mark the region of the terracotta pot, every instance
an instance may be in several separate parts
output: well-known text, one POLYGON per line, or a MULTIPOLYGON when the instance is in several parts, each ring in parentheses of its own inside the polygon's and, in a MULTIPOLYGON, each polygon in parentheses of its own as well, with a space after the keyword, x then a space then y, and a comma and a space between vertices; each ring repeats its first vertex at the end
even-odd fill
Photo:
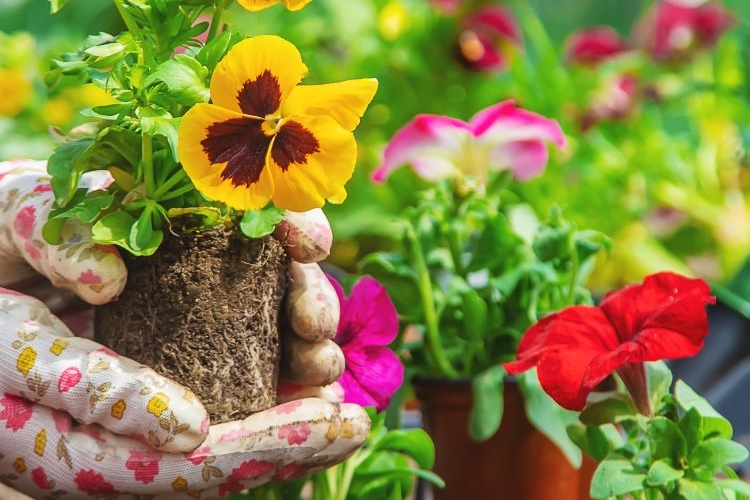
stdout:
POLYGON ((594 463, 586 460, 581 470, 573 469, 557 446, 532 426, 526 417, 519 388, 513 381, 506 382, 504 393, 505 406, 500 430, 486 442, 476 442, 469 437, 467 429, 472 400, 470 380, 416 379, 412 381, 416 397, 419 401, 425 430, 431 435, 436 448, 436 459, 434 472, 443 478, 447 486, 443 489, 433 488, 434 500, 497 499, 520 500, 589 500, 588 490, 594 463))

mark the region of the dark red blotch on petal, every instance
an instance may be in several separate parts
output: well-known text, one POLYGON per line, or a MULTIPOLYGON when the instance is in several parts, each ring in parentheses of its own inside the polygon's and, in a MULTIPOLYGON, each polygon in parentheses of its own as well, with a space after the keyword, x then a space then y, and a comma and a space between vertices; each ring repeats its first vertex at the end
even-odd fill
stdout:
POLYGON ((308 155, 315 153, 320 151, 318 140, 310 131, 297 122, 293 121, 286 121, 278 132, 272 147, 271 154, 274 161, 280 166, 283 171, 287 170, 290 164, 304 164, 308 155))
POLYGON ((243 113, 263 118, 270 114, 274 113, 279 109, 281 102, 281 92, 278 80, 270 71, 266 70, 258 76, 257 80, 247 80, 237 95, 238 104, 243 113))
POLYGON ((251 118, 237 118, 212 124, 207 131, 207 137, 200 142, 211 164, 227 163, 221 174, 223 179, 230 179, 234 186, 248 186, 258 181, 265 164, 265 160, 272 137, 266 136, 262 130, 262 121, 251 118))

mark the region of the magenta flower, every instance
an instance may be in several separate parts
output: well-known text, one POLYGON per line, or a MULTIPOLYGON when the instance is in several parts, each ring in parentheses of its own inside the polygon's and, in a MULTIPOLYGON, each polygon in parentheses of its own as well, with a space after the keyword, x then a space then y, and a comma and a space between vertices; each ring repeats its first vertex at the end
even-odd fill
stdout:
POLYGON ((627 74, 617 74, 605 82, 592 98, 581 120, 581 128, 584 132, 600 122, 621 120, 631 116, 638 107, 640 100, 641 88, 637 77, 627 74))
POLYGON ((471 69, 488 72, 504 71, 508 67, 510 54, 514 50, 523 46, 521 34, 516 20, 510 11, 503 7, 493 5, 479 8, 465 16, 460 22, 459 53, 462 62, 471 69))
POLYGON ((603 61, 623 52, 627 50, 627 43, 623 37, 615 30, 608 26, 585 28, 572 33, 565 42, 565 58, 568 62, 591 66, 597 65, 603 61))
POLYGON ((661 0, 635 25, 634 35, 637 45, 650 54, 655 60, 672 62, 688 60, 695 52, 712 48, 723 33, 735 24, 735 17, 720 4, 715 2, 708 2, 700 4, 675 0, 661 0))
POLYGON ((375 406, 379 412, 387 407, 393 395, 403 382, 404 368, 397 356, 388 346, 395 338, 400 327, 396 310, 384 287, 377 281, 370 277, 363 277, 352 288, 348 300, 345 296, 343 288, 333 277, 327 276, 338 294, 341 307, 341 316, 334 341, 341 347, 345 357, 345 372, 338 381, 344 391, 344 401, 366 406, 375 406))
POLYGON ((489 171, 510 170, 517 179, 526 180, 542 173, 548 161, 547 140, 562 149, 566 142, 562 130, 556 121, 518 107, 511 101, 505 101, 480 111, 472 117, 468 123, 451 117, 432 115, 418 115, 396 133, 384 151, 382 164, 372 173, 372 181, 383 182, 397 167, 409 163, 419 176, 429 181, 434 181, 446 178, 455 178, 477 185, 480 190, 485 186, 489 171))

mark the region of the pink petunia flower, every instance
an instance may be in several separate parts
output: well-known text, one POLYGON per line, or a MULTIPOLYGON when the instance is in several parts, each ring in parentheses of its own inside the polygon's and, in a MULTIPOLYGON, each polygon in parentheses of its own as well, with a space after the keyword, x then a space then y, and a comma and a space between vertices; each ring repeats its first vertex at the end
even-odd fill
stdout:
POLYGON ((397 167, 409 163, 419 176, 429 181, 435 181, 445 178, 461 179, 484 189, 489 171, 510 170, 518 180, 527 180, 542 173, 548 161, 547 140, 561 149, 567 142, 557 121, 517 107, 513 101, 504 101, 482 110, 473 116, 468 123, 450 117, 434 115, 418 115, 396 133, 384 151, 382 163, 372 174, 372 181, 383 182, 397 167))
POLYGON ((509 10, 500 6, 492 5, 479 8, 465 16, 460 23, 459 46, 459 54, 461 62, 471 69, 486 72, 495 72, 507 70, 512 52, 523 47, 523 41, 516 19, 509 10))
POLYGON ((403 383, 404 367, 394 352, 387 346, 396 338, 399 328, 397 312, 384 286, 371 277, 362 277, 352 288, 349 297, 345 297, 343 288, 333 277, 328 276, 339 298, 341 309, 340 321, 334 341, 341 347, 345 357, 345 372, 338 381, 344 391, 344 401, 366 406, 375 406, 379 412, 387 407, 393 395, 403 383))
POLYGON ((581 128, 584 132, 600 122, 622 120, 632 115, 639 105, 641 92, 641 86, 637 77, 629 74, 617 74, 605 81, 602 87, 593 95, 581 120, 581 128))
POLYGON ((650 416, 652 410, 648 394, 644 362, 693 356, 701 350, 709 330, 706 305, 716 302, 704 280, 688 278, 668 271, 647 276, 642 284, 626 286, 605 296, 598 306, 572 306, 545 317, 526 331, 519 344, 516 361, 503 364, 508 374, 518 374, 536 366, 541 387, 563 408, 579 411, 583 409, 592 390, 614 371, 620 376, 641 413, 650 416))
POLYGON ((429 2, 436 10, 445 15, 451 15, 457 13, 465 0, 429 0, 429 2))
POLYGON ((651 55, 655 61, 676 62, 688 60, 698 51, 712 48, 723 34, 735 24, 735 17, 719 3, 707 2, 700 4, 675 0, 661 0, 635 24, 633 36, 636 44, 651 55))
POLYGON ((585 28, 572 33, 565 42, 565 58, 568 62, 590 66, 594 66, 612 57, 627 51, 627 42, 616 30, 608 26, 600 26, 598 27, 585 28))

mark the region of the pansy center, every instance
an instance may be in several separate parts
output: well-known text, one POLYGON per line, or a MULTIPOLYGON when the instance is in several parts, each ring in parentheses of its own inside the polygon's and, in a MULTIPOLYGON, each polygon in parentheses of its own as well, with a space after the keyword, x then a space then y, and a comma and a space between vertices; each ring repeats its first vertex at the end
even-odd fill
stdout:
POLYGON ((267 114, 264 118, 261 128, 263 132, 266 136, 274 136, 278 131, 281 126, 282 122, 282 117, 278 115, 271 114, 267 114))

